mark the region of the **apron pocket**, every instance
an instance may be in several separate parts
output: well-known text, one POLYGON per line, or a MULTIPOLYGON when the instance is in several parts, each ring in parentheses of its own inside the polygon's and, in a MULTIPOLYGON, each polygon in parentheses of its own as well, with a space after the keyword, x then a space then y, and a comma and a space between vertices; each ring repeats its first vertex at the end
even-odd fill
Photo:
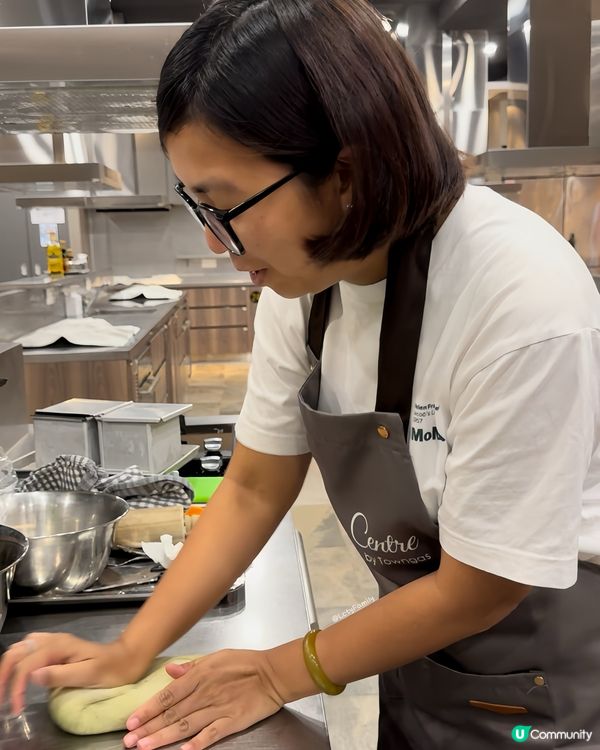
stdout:
MULTIPOLYGON (((513 729, 520 738, 523 730, 515 730, 515 727, 529 727, 543 732, 555 730, 554 712, 546 677, 543 671, 522 672, 497 675, 481 675, 458 671, 427 657, 382 675, 380 698, 395 703, 401 695, 403 699, 403 726, 417 749, 458 748, 462 750, 479 750, 483 747, 515 748, 513 729)), ((536 740, 536 747, 554 747, 551 742, 536 740)))

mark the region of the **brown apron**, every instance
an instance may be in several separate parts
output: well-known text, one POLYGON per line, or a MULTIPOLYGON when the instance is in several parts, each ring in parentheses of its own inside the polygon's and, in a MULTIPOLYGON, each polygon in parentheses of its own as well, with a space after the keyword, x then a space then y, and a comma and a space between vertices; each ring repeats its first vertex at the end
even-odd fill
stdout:
MULTIPOLYGON (((477 750, 514 747, 526 730, 514 729, 519 726, 531 727, 530 742, 536 747, 600 748, 600 567, 589 563, 579 563, 577 584, 566 590, 535 588, 508 617, 486 632, 466 638, 438 652, 380 675, 379 750, 477 750), (518 707, 527 713, 502 713, 489 709, 499 705, 518 707), (589 742, 580 730, 594 733, 589 742), (494 705, 482 707, 469 701, 494 705), (548 737, 547 732, 563 734, 548 737)), ((319 411, 320 360, 328 317, 331 289, 314 296, 306 340, 314 368, 298 395, 311 451, 320 468, 334 511, 377 581, 381 596, 438 568, 441 553, 437 524, 431 520, 421 497, 407 443, 413 384, 426 292, 433 231, 429 229, 411 241, 391 247, 380 341, 376 412, 335 415, 319 411), (380 541, 375 550, 365 547, 367 536, 380 541)))

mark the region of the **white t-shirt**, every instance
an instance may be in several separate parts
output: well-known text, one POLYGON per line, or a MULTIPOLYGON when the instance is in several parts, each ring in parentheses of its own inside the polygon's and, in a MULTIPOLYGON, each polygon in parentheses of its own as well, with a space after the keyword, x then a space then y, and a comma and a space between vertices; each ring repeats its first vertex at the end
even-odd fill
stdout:
MULTIPOLYGON (((469 186, 434 239, 413 392, 409 447, 423 501, 439 528, 441 545, 452 557, 477 568, 530 585, 565 589, 577 580, 577 560, 600 556, 600 295, 585 264, 569 244, 539 216, 483 187, 469 186)), ((285 299, 265 288, 258 306, 254 347, 247 394, 236 430, 238 441, 257 451, 279 455, 304 453, 309 450, 296 394, 309 373, 305 334, 312 298, 285 299)), ((320 409, 335 414, 375 410, 379 340, 386 280, 367 287, 342 282, 334 293, 323 349, 320 409)))

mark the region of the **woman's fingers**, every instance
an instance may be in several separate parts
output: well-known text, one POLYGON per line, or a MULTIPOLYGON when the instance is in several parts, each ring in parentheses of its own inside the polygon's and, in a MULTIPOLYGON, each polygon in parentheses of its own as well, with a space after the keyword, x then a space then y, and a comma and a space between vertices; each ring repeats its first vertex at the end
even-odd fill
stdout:
POLYGON ((25 694, 28 682, 49 687, 106 687, 138 680, 140 670, 136 664, 134 656, 124 651, 122 646, 116 642, 111 644, 101 644, 85 641, 69 634, 33 633, 7 650, 0 662, 0 698, 4 699, 9 692, 12 713, 18 714, 23 710, 25 694))
POLYGON ((128 719, 126 725, 128 730, 133 731, 145 725, 168 710, 174 707, 189 696, 193 694, 197 686, 197 682, 192 679, 187 679, 177 679, 170 683, 158 693, 139 707, 128 719))
MULTIPOLYGON (((158 715, 138 727, 125 737, 125 741, 131 742, 133 735, 139 740, 159 732, 172 726, 178 726, 185 738, 193 732, 190 728, 190 717, 212 711, 216 708, 210 705, 208 701, 203 701, 202 696, 193 690, 184 699, 163 711, 158 715)), ((215 717, 204 717, 205 723, 201 725, 195 722, 193 731, 198 731, 215 717)), ((126 743, 126 747, 135 746, 134 742, 131 746, 126 743)), ((136 711, 135 716, 140 712, 136 711)))
POLYGON ((24 707, 24 700, 27 684, 30 674, 35 671, 57 661, 64 661, 68 656, 71 650, 67 637, 56 636, 51 646, 46 634, 35 633, 29 635, 21 641, 13 645, 5 654, 2 659, 0 680, 3 700, 6 694, 10 681, 10 704, 12 713, 16 715, 22 712, 24 707))
POLYGON ((180 750, 205 750, 222 739, 237 731, 241 731, 242 727, 239 730, 231 725, 231 719, 217 719, 206 727, 198 734, 182 746, 180 750))
POLYGON ((0 701, 4 701, 8 683, 15 667, 29 652, 33 644, 24 640, 11 644, 2 657, 0 664, 0 701))
POLYGON ((188 672, 192 667, 195 661, 191 661, 181 664, 173 663, 165 665, 165 670, 174 680, 182 676, 188 672))
POLYGON ((189 709, 182 704, 172 709, 169 709, 161 715, 142 727, 126 735, 123 740, 124 748, 135 748, 139 750, 151 750, 182 741, 201 731, 205 727, 218 719, 219 711, 214 708, 201 709, 188 713, 189 709))

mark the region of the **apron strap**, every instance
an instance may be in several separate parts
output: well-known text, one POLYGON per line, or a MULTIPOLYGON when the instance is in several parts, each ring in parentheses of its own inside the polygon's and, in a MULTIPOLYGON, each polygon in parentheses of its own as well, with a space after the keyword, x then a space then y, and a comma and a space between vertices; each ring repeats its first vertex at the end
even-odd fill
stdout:
POLYGON ((308 325, 307 336, 307 345, 317 361, 321 359, 325 333, 327 327, 329 310, 332 291, 333 286, 316 294, 313 299, 308 325))
POLYGON ((408 440, 408 429, 411 411, 413 385, 418 353, 426 293, 433 231, 434 226, 430 225, 410 240, 393 244, 389 250, 387 282, 380 340, 376 411, 399 414, 403 423, 405 436, 408 440))
MULTIPOLYGON (((386 289, 380 338, 376 411, 386 413, 397 413, 401 417, 407 442, 412 402, 412 394, 426 294, 431 250, 434 228, 432 223, 410 239, 391 244, 389 252, 386 289)), ((321 359, 332 291, 332 286, 314 296, 307 328, 307 346, 317 360, 321 359)))

